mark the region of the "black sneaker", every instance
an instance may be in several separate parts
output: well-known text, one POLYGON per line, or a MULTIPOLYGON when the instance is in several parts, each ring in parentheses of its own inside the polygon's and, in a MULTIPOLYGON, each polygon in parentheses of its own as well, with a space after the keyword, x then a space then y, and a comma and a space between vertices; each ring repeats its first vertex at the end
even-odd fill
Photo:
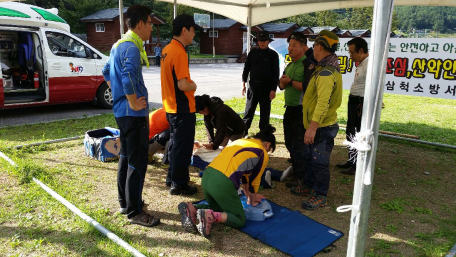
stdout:
POLYGON ((351 175, 356 175, 356 169, 355 167, 351 167, 347 169, 341 171, 342 174, 351 175))
POLYGON ((197 188, 193 186, 187 185, 183 185, 185 186, 171 186, 169 193, 172 195, 193 195, 197 193, 197 188))
POLYGON ((336 165, 338 168, 347 169, 354 166, 354 164, 352 162, 348 161, 342 164, 336 164, 336 165))

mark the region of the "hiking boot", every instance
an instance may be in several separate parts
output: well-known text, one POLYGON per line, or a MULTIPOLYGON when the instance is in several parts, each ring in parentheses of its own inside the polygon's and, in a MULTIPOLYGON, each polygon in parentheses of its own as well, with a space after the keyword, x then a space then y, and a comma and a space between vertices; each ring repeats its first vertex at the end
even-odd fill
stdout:
POLYGON ((208 238, 210 236, 210 232, 212 224, 215 223, 215 219, 212 214, 212 213, 208 212, 211 210, 205 209, 198 209, 197 212, 197 218, 199 223, 197 226, 198 231, 206 238, 208 238))
POLYGON ((294 178, 293 176, 291 182, 288 182, 285 184, 287 188, 293 189, 297 187, 302 186, 304 183, 302 179, 295 176, 294 178))
POLYGON ((314 210, 320 207, 322 207, 326 206, 327 202, 327 197, 322 195, 319 195, 315 193, 315 194, 306 201, 303 201, 302 204, 301 204, 304 209, 310 210, 314 210))
POLYGON ((354 163, 353 163, 349 161, 346 162, 342 164, 336 164, 336 165, 338 168, 347 169, 354 166, 354 163))
POLYGON ((150 215, 144 212, 133 217, 128 219, 131 224, 135 224, 140 225, 147 227, 152 227, 157 225, 160 224, 160 219, 150 215))
POLYGON ((355 175, 356 173, 356 169, 355 167, 351 167, 347 169, 341 171, 342 174, 351 175, 355 175))
POLYGON ((181 202, 178 206, 178 209, 181 216, 181 222, 183 227, 186 232, 193 233, 198 231, 196 227, 196 221, 197 217, 196 213, 197 211, 195 207, 190 203, 181 202))
POLYGON ((307 197, 312 195, 314 191, 312 191, 314 190, 305 184, 302 184, 294 188, 292 188, 290 189, 291 193, 297 195, 307 197))

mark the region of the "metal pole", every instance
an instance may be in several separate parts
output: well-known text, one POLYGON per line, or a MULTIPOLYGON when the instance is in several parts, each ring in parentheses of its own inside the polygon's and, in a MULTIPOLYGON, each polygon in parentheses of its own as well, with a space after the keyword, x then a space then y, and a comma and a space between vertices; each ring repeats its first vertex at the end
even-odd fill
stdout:
POLYGON ((213 15, 213 58, 215 58, 215 23, 214 12, 213 15))
POLYGON ((379 129, 382 99, 383 95, 385 72, 391 26, 392 15, 394 0, 375 0, 371 42, 366 82, 365 97, 365 103, 363 108, 362 123, 360 133, 368 135, 371 131, 373 136, 367 136, 367 141, 372 148, 368 151, 363 152, 359 151, 358 155, 352 207, 351 211, 350 228, 348 243, 347 257, 364 256, 366 235, 368 222, 372 188, 373 173, 375 166, 375 161, 379 129))
POLYGON ((247 56, 250 51, 251 32, 251 20, 252 22, 251 14, 252 14, 251 10, 251 6, 250 5, 248 9, 247 26, 247 43, 246 50, 247 56))
POLYGON ((124 26, 123 5, 123 0, 119 0, 119 18, 120 26, 120 30, 121 38, 124 33, 124 26))
POLYGON ((174 17, 173 18, 175 19, 177 15, 177 0, 174 0, 173 11, 174 9, 174 17))
MULTIPOLYGON (((89 216, 84 213, 79 209, 64 198, 51 189, 39 180, 33 177, 33 181, 37 184, 44 190, 57 200, 64 205, 74 213, 98 230, 114 242, 131 253, 136 257, 146 257, 143 254, 113 233, 100 224, 89 216)), ((0 157, 3 158, 10 163, 13 167, 19 167, 16 163, 7 156, 0 151, 0 157)))

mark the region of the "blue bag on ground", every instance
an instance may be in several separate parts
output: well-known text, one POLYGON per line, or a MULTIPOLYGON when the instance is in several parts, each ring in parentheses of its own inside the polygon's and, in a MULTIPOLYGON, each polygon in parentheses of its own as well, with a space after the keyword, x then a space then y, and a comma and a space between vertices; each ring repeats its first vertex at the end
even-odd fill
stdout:
POLYGON ((119 136, 120 134, 119 130, 117 129, 106 127, 106 128, 89 131, 85 133, 84 141, 85 155, 93 158, 100 161, 105 162, 111 161, 118 160, 121 145, 119 136))

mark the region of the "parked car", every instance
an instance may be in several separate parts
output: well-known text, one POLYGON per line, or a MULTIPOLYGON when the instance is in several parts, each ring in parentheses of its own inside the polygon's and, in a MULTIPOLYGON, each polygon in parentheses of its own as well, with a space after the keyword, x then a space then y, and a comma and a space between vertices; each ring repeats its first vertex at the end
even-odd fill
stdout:
POLYGON ((101 71, 108 57, 77 37, 71 34, 69 25, 57 15, 56 9, 44 9, 36 6, 13 2, 2 2, 0 6, 0 61, 1 65, 0 74, 0 109, 39 105, 97 101, 98 105, 104 108, 112 108, 112 98, 111 91, 104 79, 101 71))

